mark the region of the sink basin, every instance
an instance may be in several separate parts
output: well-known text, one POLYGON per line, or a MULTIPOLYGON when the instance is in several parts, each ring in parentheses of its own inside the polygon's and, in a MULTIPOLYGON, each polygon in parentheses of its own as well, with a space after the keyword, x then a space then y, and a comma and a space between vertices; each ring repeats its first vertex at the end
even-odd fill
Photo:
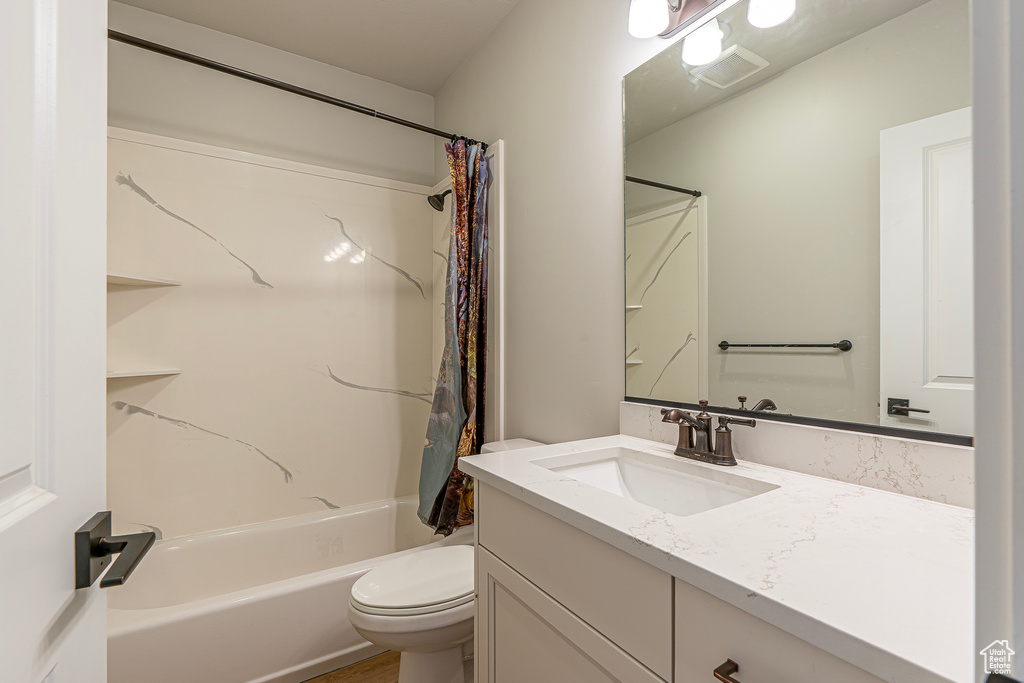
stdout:
POLYGON ((682 459, 674 460, 649 453, 621 447, 614 447, 531 460, 533 464, 611 493, 680 516, 688 516, 737 502, 778 488, 778 486, 734 474, 728 471, 711 469, 682 459))

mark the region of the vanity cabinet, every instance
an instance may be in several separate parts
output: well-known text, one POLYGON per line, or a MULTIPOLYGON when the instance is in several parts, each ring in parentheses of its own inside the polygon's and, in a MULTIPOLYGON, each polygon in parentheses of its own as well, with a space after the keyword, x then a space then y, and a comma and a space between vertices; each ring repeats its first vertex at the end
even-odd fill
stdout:
POLYGON ((645 682, 713 683, 715 669, 730 659, 740 666, 733 678, 744 683, 880 683, 880 679, 805 642, 586 533, 478 480, 476 490, 477 523, 475 680, 479 683, 638 681, 645 682))
POLYGON ((661 679, 593 628, 485 549, 477 548, 477 603, 476 680, 480 683, 509 683, 547 681, 563 683, 612 683, 616 681, 634 681, 648 683, 662 683, 661 679))
POLYGON ((832 683, 882 683, 880 679, 803 641, 780 629, 676 578, 675 583, 675 681, 686 682, 714 681, 714 670, 730 659, 740 667, 732 677, 743 683, 816 683, 823 680, 832 683))
POLYGON ((515 681, 578 680, 549 674, 531 678, 523 672, 550 658, 579 664, 579 680, 603 680, 596 671, 612 680, 637 681, 672 680, 672 577, 640 560, 478 480, 476 489, 477 531, 477 682, 482 683, 511 683, 515 681), (542 647, 528 638, 529 630, 545 634, 542 647))

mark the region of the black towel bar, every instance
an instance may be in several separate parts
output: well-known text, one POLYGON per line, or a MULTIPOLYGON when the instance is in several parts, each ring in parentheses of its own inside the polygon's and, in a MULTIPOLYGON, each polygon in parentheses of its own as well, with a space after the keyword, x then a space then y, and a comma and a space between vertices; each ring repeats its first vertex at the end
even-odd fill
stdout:
POLYGON ((726 351, 730 348, 833 348, 844 352, 852 349, 852 342, 848 340, 842 340, 834 343, 809 344, 797 343, 788 344, 784 343, 750 344, 745 344, 731 343, 727 341, 723 341, 718 344, 719 348, 726 351))

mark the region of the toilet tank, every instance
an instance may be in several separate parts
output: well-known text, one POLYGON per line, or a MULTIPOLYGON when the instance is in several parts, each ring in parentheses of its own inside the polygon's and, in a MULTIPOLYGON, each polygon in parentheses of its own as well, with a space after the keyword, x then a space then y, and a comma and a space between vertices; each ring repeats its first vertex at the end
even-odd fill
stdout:
POLYGON ((539 442, 527 439, 511 439, 486 443, 482 445, 480 453, 489 453, 526 448, 545 445, 539 442))

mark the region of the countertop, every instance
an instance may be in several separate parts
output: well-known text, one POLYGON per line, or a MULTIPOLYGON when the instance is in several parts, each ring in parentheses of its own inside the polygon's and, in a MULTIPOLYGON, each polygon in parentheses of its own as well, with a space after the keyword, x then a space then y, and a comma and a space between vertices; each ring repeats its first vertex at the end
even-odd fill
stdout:
POLYGON ((972 510, 746 462, 727 468, 686 460, 694 466, 719 470, 777 485, 776 489, 724 506, 682 518, 601 490, 531 463, 539 458, 603 448, 624 447, 676 460, 669 445, 622 435, 462 458, 460 470, 887 681, 971 681, 973 677, 974 573, 974 514, 972 510))

